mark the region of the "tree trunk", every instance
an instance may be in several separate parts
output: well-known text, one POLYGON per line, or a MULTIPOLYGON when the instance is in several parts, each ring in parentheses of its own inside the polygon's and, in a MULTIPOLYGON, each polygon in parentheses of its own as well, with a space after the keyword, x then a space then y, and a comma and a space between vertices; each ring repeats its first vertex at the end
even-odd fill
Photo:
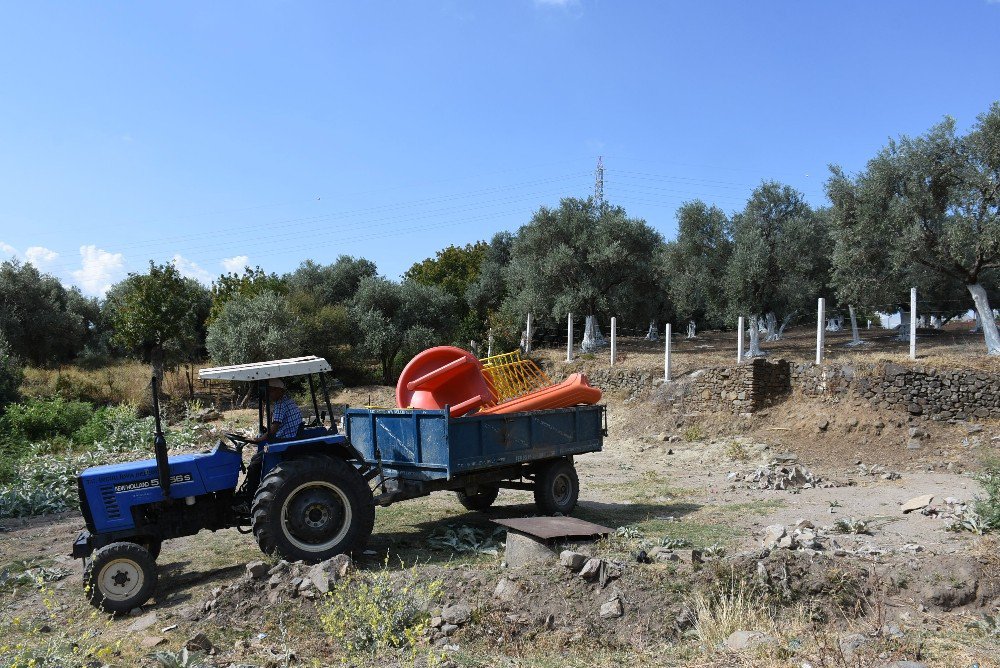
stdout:
POLYGON ((780 340, 783 338, 783 333, 791 320, 798 311, 793 311, 784 317, 780 326, 778 326, 775 314, 770 311, 766 317, 767 333, 765 340, 768 342, 780 340))
POLYGON ((779 339, 777 332, 777 322, 775 313, 773 311, 769 311, 765 317, 766 332, 765 341, 773 341, 779 339))
POLYGON ((847 345, 850 346, 855 346, 864 345, 865 343, 860 337, 855 308, 853 305, 848 305, 851 323, 852 339, 847 345))
POLYGON ((978 309, 974 309, 974 325, 970 332, 971 333, 980 333, 981 329, 981 320, 980 315, 978 309))
POLYGON ((691 320, 688 324, 687 329, 687 339, 691 339, 696 338, 696 325, 695 321, 691 320))
POLYGON ((592 352, 607 344, 599 329, 595 315, 588 315, 586 318, 584 335, 581 350, 584 352, 592 352))
POLYGON ((158 384, 162 387, 164 372, 164 353, 162 345, 154 345, 150 352, 150 359, 152 370, 152 374, 156 377, 158 384))
POLYGON ((907 342, 909 341, 909 312, 898 308, 898 313, 900 317, 900 324, 899 324, 897 340, 907 342))
POLYGON ((967 285, 972 296, 984 335, 987 351, 991 355, 1000 355, 1000 332, 990 306, 985 288, 979 283, 967 285))
POLYGON ((189 393, 189 398, 192 402, 195 398, 194 381, 194 375, 193 364, 189 363, 185 365, 185 374, 187 382, 189 393))
POLYGON ((749 318, 749 346, 745 358, 765 357, 765 353, 760 349, 760 317, 752 314, 749 318))
POLYGON ((656 319, 650 321, 649 329, 646 335, 645 340, 650 341, 658 341, 659 339, 656 319))

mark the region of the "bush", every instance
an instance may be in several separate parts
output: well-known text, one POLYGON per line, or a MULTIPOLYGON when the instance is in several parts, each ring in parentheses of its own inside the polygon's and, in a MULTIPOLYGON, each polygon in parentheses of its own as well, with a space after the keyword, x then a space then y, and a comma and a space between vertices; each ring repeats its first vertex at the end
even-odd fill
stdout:
POLYGON ((19 397, 19 390, 23 377, 23 368, 19 359, 15 356, 9 343, 0 332, 0 414, 7 404, 17 401, 19 397))
POLYGON ((35 441, 60 436, 70 437, 90 421, 94 415, 94 406, 88 402, 65 401, 61 398, 45 400, 31 399, 23 403, 9 405, 3 416, 0 428, 10 438, 20 438, 30 441, 35 441))
POLYGON ((985 498, 976 497, 975 510, 981 521, 983 528, 987 531, 1000 531, 1000 459, 992 459, 987 461, 984 469, 976 478, 982 486, 986 494, 985 498))
POLYGON ((429 620, 428 608, 439 598, 442 582, 419 583, 413 570, 396 573, 384 569, 368 573, 356 573, 340 584, 327 595, 320 616, 323 629, 336 642, 347 648, 350 653, 369 652, 374 653, 390 648, 402 648, 412 651, 426 630, 429 620))

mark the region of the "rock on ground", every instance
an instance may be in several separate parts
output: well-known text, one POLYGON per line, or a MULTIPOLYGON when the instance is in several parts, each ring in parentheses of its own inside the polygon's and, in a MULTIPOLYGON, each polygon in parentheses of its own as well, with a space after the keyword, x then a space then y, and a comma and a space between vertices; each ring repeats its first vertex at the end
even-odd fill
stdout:
POLYGON ((531 564, 549 561, 555 557, 555 553, 546 543, 525 534, 509 531, 507 535, 504 559, 508 567, 517 568, 531 564))
POLYGON ((452 624, 459 626, 464 624, 470 621, 472 613, 470 605, 463 603, 458 603, 447 606, 442 610, 441 617, 445 624, 452 624))

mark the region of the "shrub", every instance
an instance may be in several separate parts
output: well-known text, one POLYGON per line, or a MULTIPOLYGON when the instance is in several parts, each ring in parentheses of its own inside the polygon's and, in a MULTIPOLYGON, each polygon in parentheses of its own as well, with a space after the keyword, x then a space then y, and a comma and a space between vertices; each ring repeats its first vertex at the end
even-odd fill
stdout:
POLYGON ((975 511, 986 531, 995 531, 1000 530, 1000 460, 992 459, 987 461, 983 471, 976 477, 985 491, 985 497, 977 497, 975 503, 975 511))
POLYGON ((19 397, 19 388, 23 379, 23 370, 20 360, 14 353, 9 343, 0 332, 0 414, 7 404, 17 401, 19 397))
POLYGON ((384 568, 373 572, 357 572, 341 583, 328 594, 321 609, 320 618, 323 630, 335 641, 345 647, 349 653, 369 652, 373 653, 390 648, 401 648, 412 651, 427 628, 429 620, 428 608, 439 598, 442 582, 419 583, 414 570, 394 573, 384 568))
POLYGON ((10 405, 4 414, 2 429, 9 436, 15 438, 19 437, 31 441, 40 440, 57 436, 70 436, 90 421, 94 414, 94 407, 87 402, 65 401, 60 398, 45 400, 31 399, 23 403, 10 405))

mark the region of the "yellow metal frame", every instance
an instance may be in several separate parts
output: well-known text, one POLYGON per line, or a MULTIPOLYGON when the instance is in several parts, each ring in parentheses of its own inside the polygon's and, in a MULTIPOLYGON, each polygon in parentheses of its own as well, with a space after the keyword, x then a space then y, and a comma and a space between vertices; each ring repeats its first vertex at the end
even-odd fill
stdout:
POLYGON ((515 351, 480 359, 486 380, 494 394, 495 399, 487 405, 494 406, 553 384, 545 373, 530 359, 522 359, 519 351, 515 351))

